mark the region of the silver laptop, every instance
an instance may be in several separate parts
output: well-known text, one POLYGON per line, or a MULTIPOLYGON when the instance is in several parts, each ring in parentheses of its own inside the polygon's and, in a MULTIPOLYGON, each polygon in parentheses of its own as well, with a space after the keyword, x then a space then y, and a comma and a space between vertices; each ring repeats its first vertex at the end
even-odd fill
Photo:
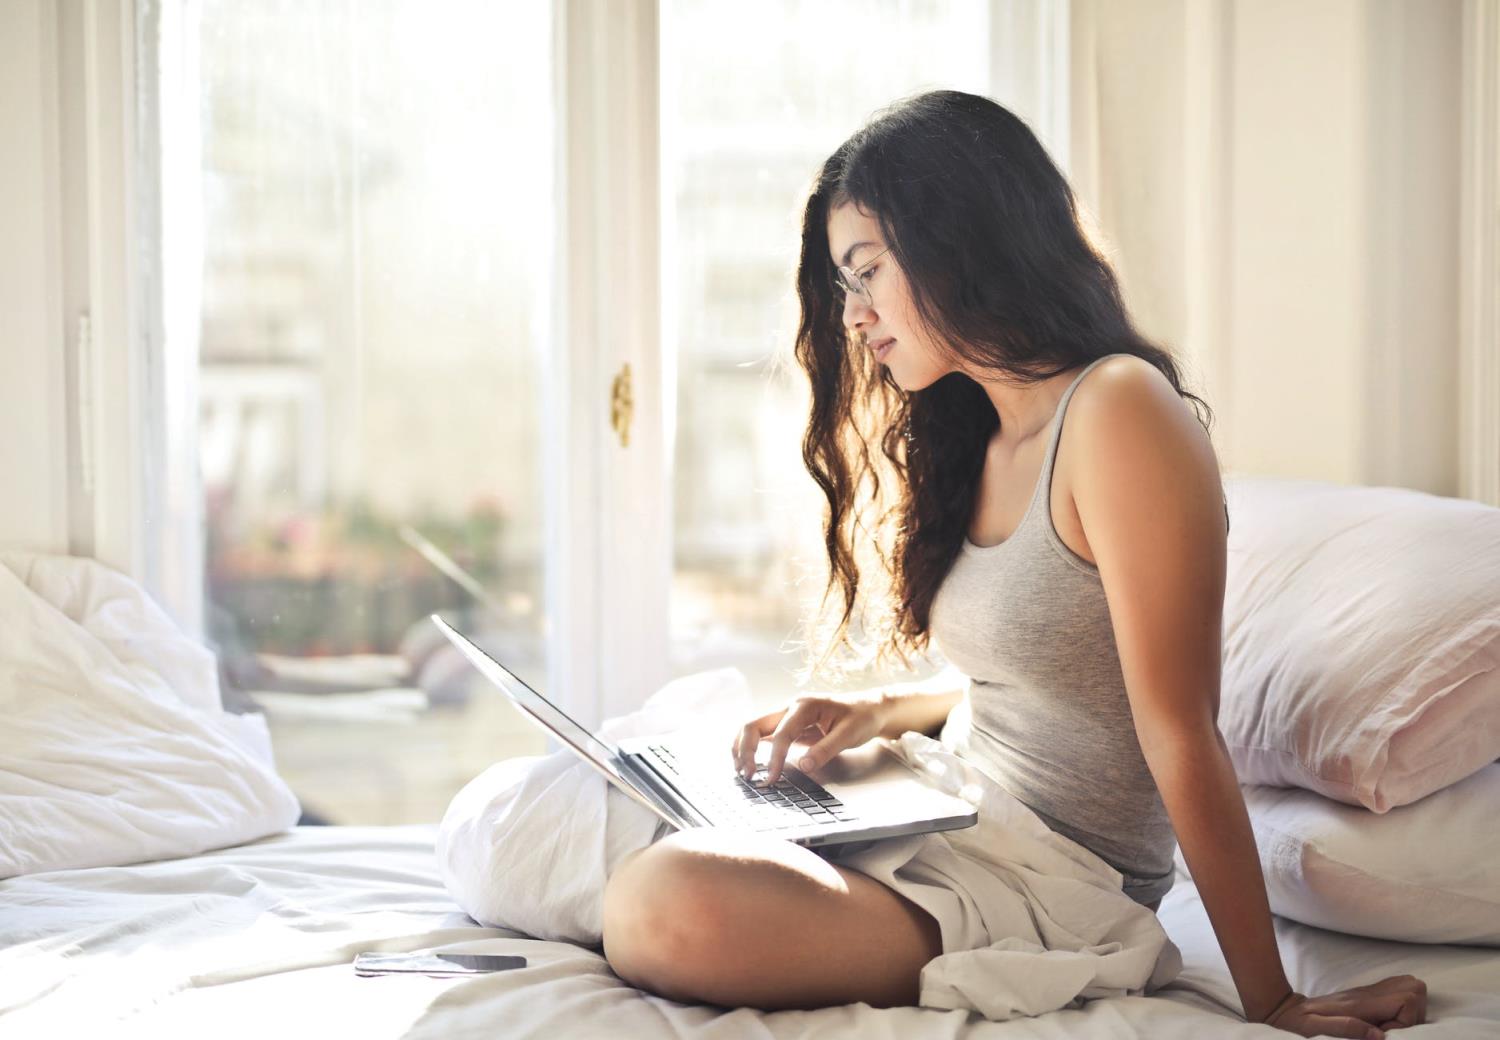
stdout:
POLYGON ((903 760, 876 739, 842 753, 809 774, 787 764, 775 785, 765 783, 769 744, 764 741, 757 753, 758 773, 748 780, 734 767, 729 737, 720 742, 670 737, 624 739, 614 744, 587 731, 434 613, 431 621, 485 676, 525 712, 623 793, 677 829, 711 826, 768 833, 805 846, 851 846, 837 851, 846 852, 880 838, 968 827, 977 823, 977 810, 969 803, 928 786, 903 760))

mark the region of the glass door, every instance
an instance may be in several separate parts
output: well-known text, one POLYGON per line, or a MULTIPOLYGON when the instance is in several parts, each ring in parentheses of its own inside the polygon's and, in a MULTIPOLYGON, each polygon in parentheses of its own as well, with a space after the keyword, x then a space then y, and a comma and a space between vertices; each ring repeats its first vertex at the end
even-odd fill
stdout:
POLYGON ((381 824, 437 820, 459 786, 496 759, 543 751, 544 739, 440 637, 427 616, 440 611, 524 678, 543 686, 547 668, 541 427, 552 212, 551 5, 501 5, 482 0, 365 0, 352 4, 202 0, 187 40, 198 52, 202 266, 198 430, 205 538, 205 632, 221 657, 226 701, 267 712, 280 770, 313 816, 335 823, 381 824))

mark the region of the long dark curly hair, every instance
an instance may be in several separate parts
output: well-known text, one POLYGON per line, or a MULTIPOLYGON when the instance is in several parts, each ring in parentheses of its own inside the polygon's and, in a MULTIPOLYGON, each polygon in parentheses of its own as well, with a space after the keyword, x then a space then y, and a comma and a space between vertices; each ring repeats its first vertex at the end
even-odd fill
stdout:
POLYGON ((1017 385, 1032 385, 1109 354, 1132 353, 1159 369, 1211 433, 1212 410, 1186 389, 1172 356, 1140 335, 1127 314, 1115 273, 1087 232, 1070 186, 1025 122, 989 98, 944 89, 907 98, 882 111, 826 159, 805 205, 797 280, 800 314, 794 355, 811 383, 811 407, 803 442, 803 461, 828 500, 823 536, 830 570, 821 605, 809 622, 809 661, 802 678, 897 660, 906 665, 927 650, 932 600, 961 547, 974 507, 987 444, 1000 425, 997 411, 978 382, 957 371, 908 394, 846 331, 827 231, 830 211, 851 202, 876 219, 908 283, 917 317, 955 359, 1017 385), (881 572, 877 590, 860 597, 861 569, 881 572))

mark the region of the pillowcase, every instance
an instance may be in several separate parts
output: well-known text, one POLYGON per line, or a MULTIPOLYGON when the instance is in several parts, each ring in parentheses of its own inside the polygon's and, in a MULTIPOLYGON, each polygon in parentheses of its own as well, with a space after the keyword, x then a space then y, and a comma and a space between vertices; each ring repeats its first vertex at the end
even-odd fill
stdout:
MULTIPOLYGON (((1306 790, 1252 786, 1242 788, 1258 846, 1271 909, 1278 914, 1313 926, 1374 938, 1411 942, 1500 946, 1500 830, 1492 824, 1500 798, 1500 764, 1491 764, 1446 789, 1382 815, 1338 803, 1306 790)), ((1183 871, 1187 869, 1179 847, 1175 857, 1183 871)))
POLYGON ((301 812, 296 797, 276 773, 268 728, 262 715, 232 715, 221 710, 215 656, 182 632, 137 583, 91 559, 0 551, 0 879, 37 872, 124 864, 184 856, 257 839, 295 826, 301 812))
POLYGON ((1380 813, 1411 803, 1464 778, 1500 757, 1500 508, 1406 489, 1358 487, 1319 482, 1237 476, 1224 480, 1230 514, 1219 725, 1242 783, 1303 788, 1380 813))

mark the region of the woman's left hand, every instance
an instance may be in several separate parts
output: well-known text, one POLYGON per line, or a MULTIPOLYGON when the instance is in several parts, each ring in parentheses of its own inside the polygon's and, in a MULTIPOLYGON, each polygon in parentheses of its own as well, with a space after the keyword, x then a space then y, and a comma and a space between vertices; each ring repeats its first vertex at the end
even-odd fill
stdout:
POLYGON ((1372 984, 1314 997, 1301 996, 1288 1002, 1265 1023, 1306 1037, 1327 1036, 1380 1040, 1385 1030, 1404 1028, 1426 1022, 1427 990, 1425 982, 1410 975, 1402 975, 1387 978, 1372 984))

